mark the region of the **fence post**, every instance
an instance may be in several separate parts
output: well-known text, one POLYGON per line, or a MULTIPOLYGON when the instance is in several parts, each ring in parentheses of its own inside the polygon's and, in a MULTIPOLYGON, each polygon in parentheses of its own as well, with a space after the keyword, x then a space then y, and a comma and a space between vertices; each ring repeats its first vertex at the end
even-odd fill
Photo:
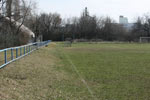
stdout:
POLYGON ((26 46, 26 53, 28 53, 28 46, 26 46))
POLYGON ((31 46, 31 50, 32 52, 33 43, 31 46))
POLYGON ((25 45, 24 47, 24 56, 25 54, 25 45))
POLYGON ((32 46, 30 44, 30 51, 32 51, 32 46))
POLYGON ((13 47, 11 50, 11 60, 13 60, 13 47))
POLYGON ((18 58, 18 48, 16 48, 16 58, 18 58))
POLYGON ((5 65, 7 62, 7 50, 5 50, 4 53, 5 65))
POLYGON ((22 56, 22 47, 20 47, 20 56, 22 56))
POLYGON ((30 44, 29 46, 29 53, 30 51, 30 44))

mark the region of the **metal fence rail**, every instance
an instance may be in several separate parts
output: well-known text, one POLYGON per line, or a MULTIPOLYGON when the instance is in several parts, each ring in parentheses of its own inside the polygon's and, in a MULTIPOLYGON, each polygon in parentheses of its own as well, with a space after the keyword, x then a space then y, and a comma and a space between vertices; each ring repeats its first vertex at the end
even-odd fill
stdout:
POLYGON ((0 50, 0 68, 2 68, 14 61, 15 61, 29 54, 35 50, 36 50, 41 47, 44 46, 48 45, 51 41, 49 39, 48 41, 40 42, 33 43, 26 45, 17 47, 9 48, 4 49, 0 50))

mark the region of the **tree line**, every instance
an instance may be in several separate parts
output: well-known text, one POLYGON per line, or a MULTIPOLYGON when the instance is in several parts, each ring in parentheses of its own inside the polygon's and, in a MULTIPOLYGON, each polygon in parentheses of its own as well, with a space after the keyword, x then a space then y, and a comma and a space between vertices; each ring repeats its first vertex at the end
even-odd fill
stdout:
POLYGON ((46 14, 48 13, 42 13, 38 15, 34 16, 30 19, 29 18, 29 22, 27 26, 31 28, 36 34, 37 38, 39 34, 40 35, 43 35, 43 39, 46 40, 60 41, 64 41, 67 38, 71 38, 74 40, 78 40, 82 39, 89 40, 110 41, 116 41, 135 42, 139 42, 139 38, 142 37, 150 37, 150 17, 148 14, 142 17, 138 17, 133 24, 134 25, 130 28, 132 29, 127 29, 121 24, 119 24, 114 20, 110 17, 99 17, 95 15, 94 16, 90 16, 88 12, 85 10, 84 9, 80 17, 74 17, 66 19, 61 18, 61 15, 57 13, 52 13, 46 14))

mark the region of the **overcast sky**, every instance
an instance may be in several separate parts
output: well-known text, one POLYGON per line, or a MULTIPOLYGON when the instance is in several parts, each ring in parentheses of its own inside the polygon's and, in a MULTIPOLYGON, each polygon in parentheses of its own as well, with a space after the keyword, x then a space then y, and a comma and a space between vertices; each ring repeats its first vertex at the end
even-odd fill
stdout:
POLYGON ((134 21, 136 17, 136 16, 140 16, 146 13, 150 12, 150 8, 149 3, 150 5, 150 0, 35 0, 38 2, 38 6, 39 12, 55 12, 60 13, 63 18, 68 17, 66 18, 74 16, 80 17, 81 13, 85 7, 88 7, 88 9, 91 15, 104 16, 109 16, 113 18, 118 22, 119 16, 122 15, 126 17, 128 17, 129 21, 130 22, 134 21))

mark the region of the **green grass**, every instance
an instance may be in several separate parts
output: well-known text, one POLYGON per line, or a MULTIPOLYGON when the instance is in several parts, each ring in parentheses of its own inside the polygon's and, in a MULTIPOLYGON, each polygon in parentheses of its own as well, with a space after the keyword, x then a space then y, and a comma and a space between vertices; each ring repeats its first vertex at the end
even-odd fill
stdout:
POLYGON ((149 100, 150 96, 150 44, 139 44, 117 43, 99 43, 95 44, 83 43, 77 43, 72 45, 72 47, 63 47, 64 43, 52 43, 49 47, 40 49, 34 52, 30 55, 11 64, 0 70, 0 100, 149 100))
MULTIPOLYGON (((93 92, 94 96, 100 100, 148 100, 150 97, 150 48, 150 44, 123 44, 105 43, 95 44, 82 43, 78 44, 74 44, 71 48, 60 48, 59 46, 59 52, 62 52, 60 58, 62 58, 62 63, 66 65, 64 67, 60 67, 60 69, 64 70, 70 74, 71 75, 75 74, 76 73, 71 64, 69 66, 69 62, 67 59, 69 58, 73 63, 77 69, 82 78, 85 80, 93 92), (66 56, 67 54, 68 58, 64 56, 66 56)), ((76 75, 77 78, 80 75, 76 75)), ((89 93, 85 93, 86 96, 89 93)), ((89 100, 93 100, 91 99, 89 98, 89 100)))

